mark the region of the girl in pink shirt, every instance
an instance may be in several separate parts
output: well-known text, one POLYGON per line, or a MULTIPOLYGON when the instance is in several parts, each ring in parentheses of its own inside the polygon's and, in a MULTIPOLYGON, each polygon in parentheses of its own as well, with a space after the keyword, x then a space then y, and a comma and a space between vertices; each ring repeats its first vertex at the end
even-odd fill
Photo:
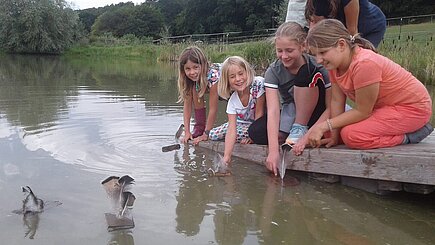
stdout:
POLYGON ((331 117, 324 122, 313 126, 309 136, 309 144, 314 147, 318 147, 324 144, 328 147, 335 145, 341 138, 348 147, 358 149, 368 149, 386 147, 407 143, 417 143, 429 135, 434 129, 429 122, 432 112, 432 104, 430 96, 424 85, 409 72, 389 59, 376 53, 375 49, 371 43, 357 35, 352 36, 340 21, 332 19, 325 19, 309 30, 307 41, 308 49, 316 56, 317 62, 329 70, 332 87, 331 117), (345 104, 347 97, 355 103, 354 108, 345 112, 345 104), (322 139, 324 133, 331 131, 331 138, 322 139))

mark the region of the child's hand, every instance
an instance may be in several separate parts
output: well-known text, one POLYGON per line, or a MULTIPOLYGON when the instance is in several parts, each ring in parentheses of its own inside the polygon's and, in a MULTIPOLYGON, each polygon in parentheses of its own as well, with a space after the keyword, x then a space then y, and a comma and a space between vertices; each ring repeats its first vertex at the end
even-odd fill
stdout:
POLYGON ((327 148, 337 145, 339 141, 338 136, 333 135, 332 137, 328 138, 322 139, 322 144, 325 144, 326 149, 327 148))
POLYGON ((192 135, 190 131, 185 131, 185 134, 183 140, 182 138, 182 142, 185 144, 189 142, 188 141, 192 139, 192 135))
POLYGON ((249 138, 245 138, 243 139, 242 139, 240 143, 243 144, 251 144, 254 142, 249 138))
POLYGON ((308 134, 305 134, 304 136, 297 141, 297 143, 292 146, 292 150, 294 154, 294 155, 298 156, 302 154, 304 150, 308 143, 308 134))
POLYGON ((208 139, 208 137, 205 133, 199 136, 193 140, 193 144, 196 145, 200 142, 203 141, 207 141, 208 139))
POLYGON ((228 167, 231 161, 231 156, 224 156, 223 158, 223 162, 226 166, 227 167, 228 167))
POLYGON ((316 148, 316 147, 320 147, 322 144, 321 140, 323 136, 324 132, 320 126, 319 125, 315 125, 311 128, 310 132, 311 131, 309 135, 308 136, 308 141, 311 147, 316 148))
POLYGON ((277 169, 278 171, 277 167, 280 160, 280 156, 279 152, 271 153, 270 151, 266 160, 266 167, 267 167, 269 171, 273 172, 273 173, 276 177, 278 173, 277 169))

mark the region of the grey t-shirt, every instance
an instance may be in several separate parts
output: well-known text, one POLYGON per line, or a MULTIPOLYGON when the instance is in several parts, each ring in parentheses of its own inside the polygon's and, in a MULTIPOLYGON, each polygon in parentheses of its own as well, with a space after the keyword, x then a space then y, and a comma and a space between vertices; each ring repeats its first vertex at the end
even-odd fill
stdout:
MULTIPOLYGON (((318 87, 319 91, 319 95, 317 103, 307 125, 310 127, 317 121, 326 108, 325 95, 326 97, 326 89, 330 89, 331 85, 327 70, 322 66, 316 63, 313 56, 303 54, 306 61, 306 65, 304 65, 299 69, 298 74, 291 74, 284 66, 279 59, 270 65, 265 74, 265 87, 279 90, 283 110, 291 108, 290 105, 294 103, 294 86, 303 87, 318 87)), ((294 115, 288 115, 284 116, 282 113, 289 113, 289 111, 281 111, 281 122, 280 130, 284 132, 288 132, 288 124, 294 124, 290 119, 294 120, 294 115), (289 122, 283 122, 283 119, 287 120, 289 122)), ((295 109, 291 109, 291 113, 295 113, 295 109)))
MULTIPOLYGON (((296 74, 291 74, 284 66, 280 60, 277 60, 271 64, 266 71, 265 76, 265 82, 264 84, 266 88, 271 88, 278 89, 280 96, 282 100, 282 104, 286 104, 294 102, 293 87, 295 83, 295 78, 296 74)), ((327 70, 323 66, 316 63, 314 57, 307 54, 303 54, 304 57, 308 66, 314 66, 318 68, 322 74, 324 79, 325 88, 329 88, 331 86, 327 70)), ((307 84, 311 81, 307 80, 307 84)))

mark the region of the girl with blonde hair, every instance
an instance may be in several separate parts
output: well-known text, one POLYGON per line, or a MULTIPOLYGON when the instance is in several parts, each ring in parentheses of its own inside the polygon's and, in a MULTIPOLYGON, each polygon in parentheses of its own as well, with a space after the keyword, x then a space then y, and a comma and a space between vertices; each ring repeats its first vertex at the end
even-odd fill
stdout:
POLYGON ((252 122, 263 116, 265 104, 264 87, 264 78, 256 76, 254 71, 246 60, 238 56, 231 56, 225 60, 222 65, 221 76, 218 86, 218 94, 223 98, 228 100, 226 111, 228 115, 228 121, 222 125, 211 130, 210 135, 210 140, 221 140, 225 139, 225 147, 223 160, 226 164, 230 164, 234 143, 239 142, 243 144, 250 144, 251 140, 248 135, 248 129, 252 122))
POLYGON ((304 136, 310 128, 319 121, 325 120, 329 117, 328 105, 330 98, 330 84, 327 70, 317 63, 314 58, 305 52, 305 40, 307 34, 302 26, 295 22, 286 22, 279 26, 273 39, 277 58, 277 60, 270 65, 265 74, 265 83, 267 110, 267 115, 253 123, 249 130, 249 135, 253 142, 259 144, 268 144, 268 155, 266 161, 266 167, 276 175, 278 173, 277 168, 280 158, 280 144, 285 143, 293 148, 294 152, 302 151, 308 142, 308 138, 304 136))

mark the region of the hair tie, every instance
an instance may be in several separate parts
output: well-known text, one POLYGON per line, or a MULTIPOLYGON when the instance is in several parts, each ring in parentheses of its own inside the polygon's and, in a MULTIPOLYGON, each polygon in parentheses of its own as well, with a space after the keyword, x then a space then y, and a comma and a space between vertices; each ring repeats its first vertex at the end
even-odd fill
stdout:
POLYGON ((355 36, 357 35, 350 35, 350 40, 353 44, 355 41, 355 36))

